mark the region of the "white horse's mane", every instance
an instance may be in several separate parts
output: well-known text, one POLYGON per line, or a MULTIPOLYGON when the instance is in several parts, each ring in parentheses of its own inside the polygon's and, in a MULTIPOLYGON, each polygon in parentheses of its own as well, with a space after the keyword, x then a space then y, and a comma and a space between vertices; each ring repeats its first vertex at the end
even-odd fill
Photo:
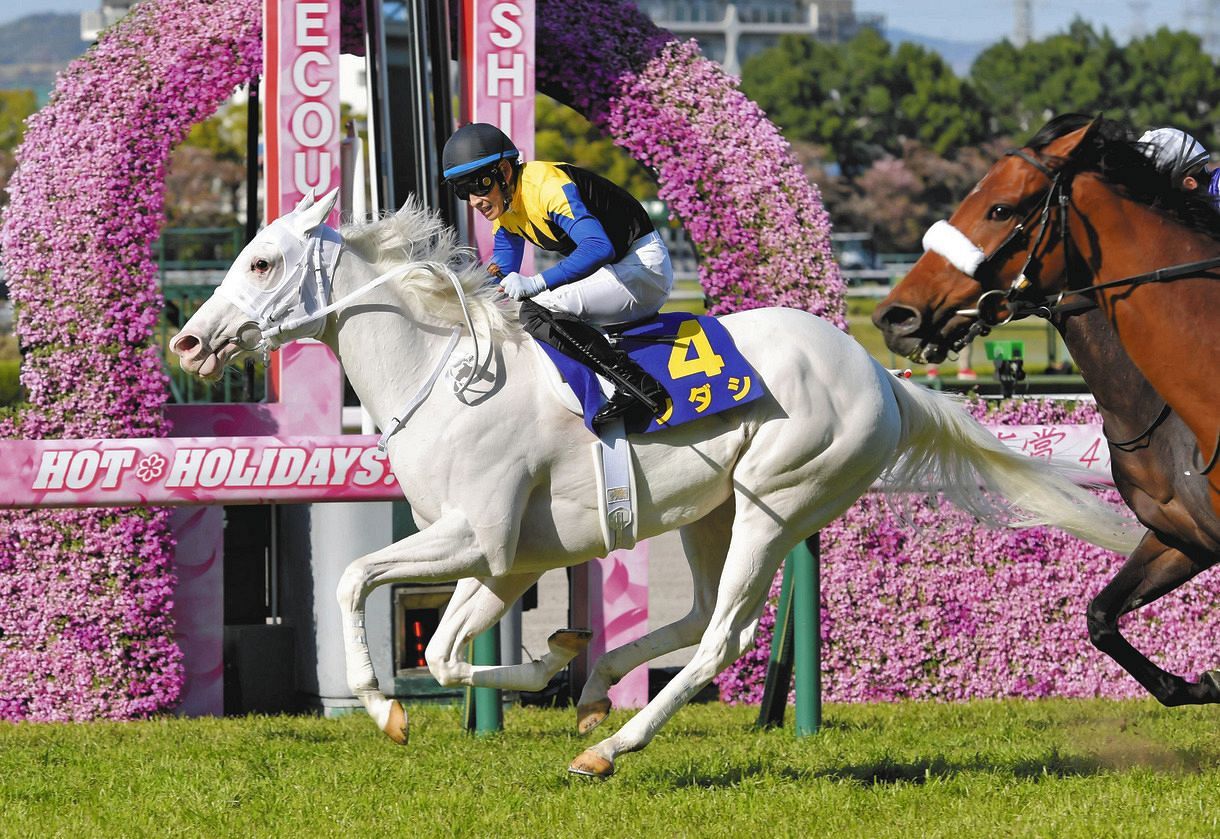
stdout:
POLYGON ((404 269, 403 282, 391 284, 412 309, 444 321, 459 324, 464 322, 459 300, 448 274, 456 275, 463 289, 474 321, 486 325, 494 337, 506 338, 522 332, 516 317, 518 305, 504 299, 495 285, 487 282, 487 274, 473 249, 460 243, 455 231, 443 222, 438 213, 423 206, 417 198, 411 197, 397 212, 366 222, 343 225, 340 231, 346 247, 366 261, 377 276, 400 267, 404 269))

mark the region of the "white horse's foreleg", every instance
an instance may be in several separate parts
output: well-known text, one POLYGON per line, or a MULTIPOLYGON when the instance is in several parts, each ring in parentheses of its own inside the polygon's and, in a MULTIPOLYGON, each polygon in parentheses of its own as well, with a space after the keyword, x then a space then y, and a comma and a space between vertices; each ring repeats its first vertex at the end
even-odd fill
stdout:
POLYGON ((473 530, 460 512, 449 510, 429 527, 392 545, 353 561, 342 575, 336 592, 342 618, 347 681, 350 690, 359 699, 378 726, 397 743, 405 744, 407 738, 405 714, 399 703, 381 694, 368 649, 365 628, 365 604, 368 596, 377 586, 390 582, 407 582, 446 581, 474 575, 489 575, 489 560, 480 548, 473 530))
POLYGON ((693 600, 691 611, 683 617, 602 655, 594 664, 582 691, 577 707, 577 730, 582 734, 589 732, 606 718, 610 710, 609 689, 633 669, 660 656, 696 644, 709 623, 715 603, 717 587, 728 549, 733 519, 734 503, 730 500, 707 516, 680 529, 684 550, 692 574, 693 600))
POLYGON ((528 573, 483 580, 465 579, 460 582, 425 652, 430 671, 443 686, 464 685, 512 690, 538 691, 544 688, 552 676, 569 663, 588 643, 590 633, 570 630, 558 632, 551 636, 548 653, 539 659, 516 665, 470 665, 465 658, 469 641, 494 625, 538 577, 541 573, 528 573))

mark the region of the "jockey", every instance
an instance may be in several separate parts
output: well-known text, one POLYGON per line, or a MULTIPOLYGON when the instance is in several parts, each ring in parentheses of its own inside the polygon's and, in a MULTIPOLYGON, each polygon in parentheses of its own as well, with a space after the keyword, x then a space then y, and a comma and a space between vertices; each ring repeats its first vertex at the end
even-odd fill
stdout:
POLYGON ((1192 136, 1176 128, 1163 127, 1146 131, 1137 141, 1143 145, 1145 154, 1154 160, 1157 169, 1170 175, 1175 186, 1187 192, 1199 192, 1207 195, 1216 209, 1220 211, 1220 168, 1208 174, 1206 167, 1210 160, 1209 152, 1192 136))
POLYGON ((458 196, 494 224, 493 260, 488 269, 508 296, 522 302, 520 316, 523 327, 532 337, 589 366, 616 384, 615 393, 592 420, 596 428, 641 406, 657 414, 664 409, 666 394, 661 385, 621 351, 614 348, 598 328, 633 322, 654 316, 669 297, 674 281, 668 251, 642 205, 626 191, 596 174, 567 163, 522 162, 517 148, 503 132, 488 123, 464 125, 447 140, 442 153, 443 176, 458 196), (527 276, 519 273, 527 240, 543 250, 561 253, 565 258, 543 272, 527 276))

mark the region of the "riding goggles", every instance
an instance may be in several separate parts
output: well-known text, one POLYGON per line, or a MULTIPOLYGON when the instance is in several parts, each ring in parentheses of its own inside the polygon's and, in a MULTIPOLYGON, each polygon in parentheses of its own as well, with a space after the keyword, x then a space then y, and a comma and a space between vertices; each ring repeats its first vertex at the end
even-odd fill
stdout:
POLYGON ((458 199, 465 201, 472 195, 480 197, 488 195, 497 183, 495 167, 490 167, 471 175, 451 180, 450 184, 458 199))

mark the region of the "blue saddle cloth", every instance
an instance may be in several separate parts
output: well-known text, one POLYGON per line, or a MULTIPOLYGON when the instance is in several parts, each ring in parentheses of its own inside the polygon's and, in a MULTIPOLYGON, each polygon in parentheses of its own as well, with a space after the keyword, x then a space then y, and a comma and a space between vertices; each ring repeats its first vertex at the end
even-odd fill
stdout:
MULTIPOLYGON (((645 433, 673 427, 754 401, 766 392, 763 384, 736 346, 727 330, 713 317, 679 313, 663 313, 653 320, 623 332, 618 346, 661 383, 670 397, 666 412, 648 422, 645 433)), ((599 382, 590 368, 564 355, 545 343, 539 342, 582 404, 585 425, 593 432, 592 419, 603 403, 599 382)))

